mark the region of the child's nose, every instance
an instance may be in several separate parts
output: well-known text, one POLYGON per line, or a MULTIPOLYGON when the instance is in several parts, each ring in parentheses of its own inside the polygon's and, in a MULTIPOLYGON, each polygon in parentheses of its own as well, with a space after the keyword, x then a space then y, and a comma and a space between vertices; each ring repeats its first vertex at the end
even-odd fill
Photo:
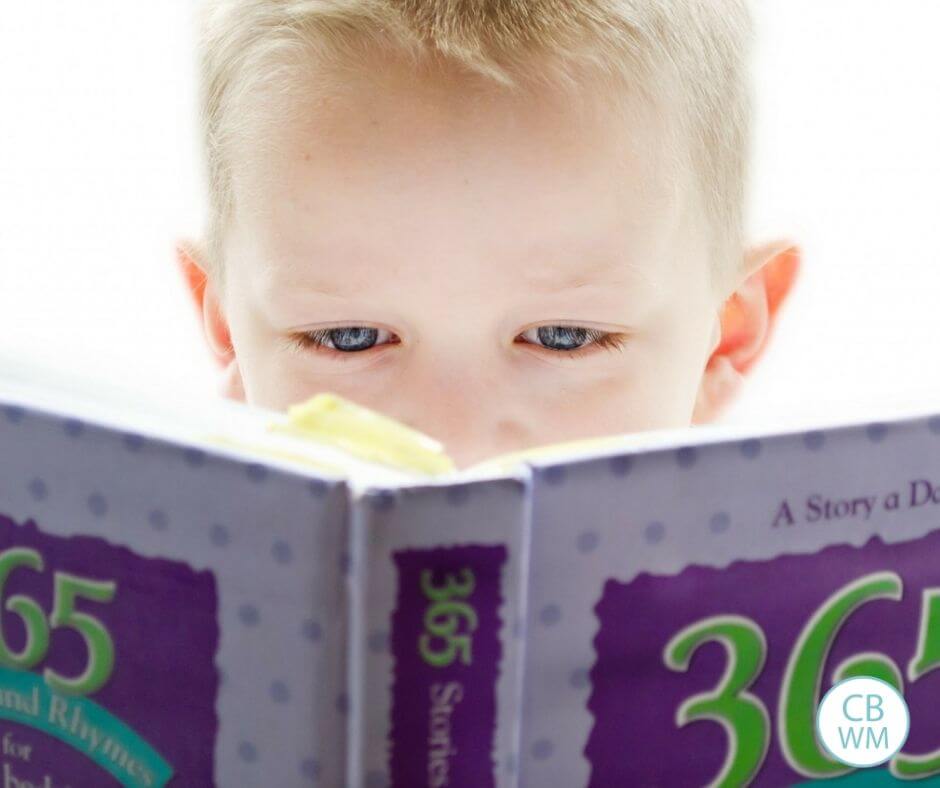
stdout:
POLYGON ((531 442, 531 407, 508 389, 506 381, 487 374, 485 369, 467 365, 461 369, 438 369, 413 373, 406 385, 399 388, 399 406, 409 424, 443 443, 446 451, 458 466, 462 467, 498 454, 515 450, 531 442))

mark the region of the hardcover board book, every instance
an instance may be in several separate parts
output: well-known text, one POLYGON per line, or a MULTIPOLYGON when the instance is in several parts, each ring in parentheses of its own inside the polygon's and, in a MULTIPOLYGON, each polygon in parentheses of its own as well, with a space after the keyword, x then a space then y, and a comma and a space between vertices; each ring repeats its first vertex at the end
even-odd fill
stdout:
POLYGON ((940 494, 940 414, 895 412, 879 420, 758 431, 719 426, 651 432, 547 447, 456 471, 433 440, 325 394, 280 414, 225 401, 173 403, 6 362, 0 368, 0 780, 3 786, 367 786, 732 786, 937 784, 940 771, 940 494), (856 674, 876 677, 900 689, 910 710, 909 738, 882 767, 857 770, 833 758, 817 737, 816 710, 829 686, 856 674))

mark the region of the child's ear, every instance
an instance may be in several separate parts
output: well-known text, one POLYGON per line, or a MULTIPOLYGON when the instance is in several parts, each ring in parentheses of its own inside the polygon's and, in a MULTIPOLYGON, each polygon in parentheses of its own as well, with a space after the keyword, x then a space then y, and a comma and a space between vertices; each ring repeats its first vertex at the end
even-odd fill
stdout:
POLYGON ((722 305, 720 315, 716 317, 714 347, 705 369, 698 394, 692 420, 694 424, 710 422, 738 395, 744 376, 762 355, 777 323, 780 308, 790 293, 798 277, 802 259, 802 251, 790 241, 780 240, 750 248, 745 255, 745 274, 743 280, 722 305))
POLYGON ((189 241, 179 241, 176 246, 176 261, 192 301, 209 350, 215 362, 222 368, 223 373, 218 392, 224 397, 244 401, 245 393, 229 330, 215 284, 209 276, 204 254, 196 243, 189 241))

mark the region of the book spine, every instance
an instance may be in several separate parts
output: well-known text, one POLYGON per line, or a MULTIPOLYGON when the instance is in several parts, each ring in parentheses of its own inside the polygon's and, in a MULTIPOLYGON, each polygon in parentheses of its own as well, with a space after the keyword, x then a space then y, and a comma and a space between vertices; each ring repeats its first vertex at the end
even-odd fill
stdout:
POLYGON ((363 748, 362 733, 365 728, 363 687, 365 683, 363 652, 366 627, 365 614, 365 603, 367 572, 362 571, 368 564, 364 537, 367 527, 363 520, 363 510, 351 493, 349 511, 347 586, 347 656, 346 693, 349 703, 346 736, 346 769, 347 785, 351 787, 363 785, 362 758, 363 748))
POLYGON ((378 786, 515 786, 523 657, 519 625, 524 619, 529 528, 529 486, 526 479, 507 478, 454 485, 367 491, 352 504, 356 586, 353 592, 350 649, 350 696, 353 700, 349 772, 351 785, 378 786))

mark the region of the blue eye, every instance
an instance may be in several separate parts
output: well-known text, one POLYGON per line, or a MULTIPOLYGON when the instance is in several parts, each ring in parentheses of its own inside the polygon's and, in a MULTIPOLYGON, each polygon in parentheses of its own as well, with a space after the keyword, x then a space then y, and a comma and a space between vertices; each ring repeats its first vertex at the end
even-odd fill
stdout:
POLYGON ((333 347, 337 350, 345 352, 354 352, 369 349, 376 344, 379 335, 378 329, 362 327, 346 327, 329 330, 329 339, 333 347))
POLYGON ((579 349, 596 341, 604 333, 581 327, 573 326, 542 326, 530 329, 522 334, 523 339, 529 343, 557 351, 570 351, 579 349))
POLYGON ((589 339, 588 329, 579 327, 557 326, 541 326, 536 331, 538 342, 549 349, 563 351, 573 350, 585 345, 589 339))
POLYGON ((546 325, 527 330, 518 337, 525 344, 529 344, 552 351, 577 355, 577 351, 590 352, 597 349, 621 350, 628 336, 622 333, 608 332, 580 326, 546 325))
POLYGON ((355 353, 365 351, 379 345, 388 344, 395 340, 395 335, 386 330, 363 326, 347 326, 334 328, 322 329, 303 333, 296 338, 304 346, 322 348, 344 353, 355 353))

